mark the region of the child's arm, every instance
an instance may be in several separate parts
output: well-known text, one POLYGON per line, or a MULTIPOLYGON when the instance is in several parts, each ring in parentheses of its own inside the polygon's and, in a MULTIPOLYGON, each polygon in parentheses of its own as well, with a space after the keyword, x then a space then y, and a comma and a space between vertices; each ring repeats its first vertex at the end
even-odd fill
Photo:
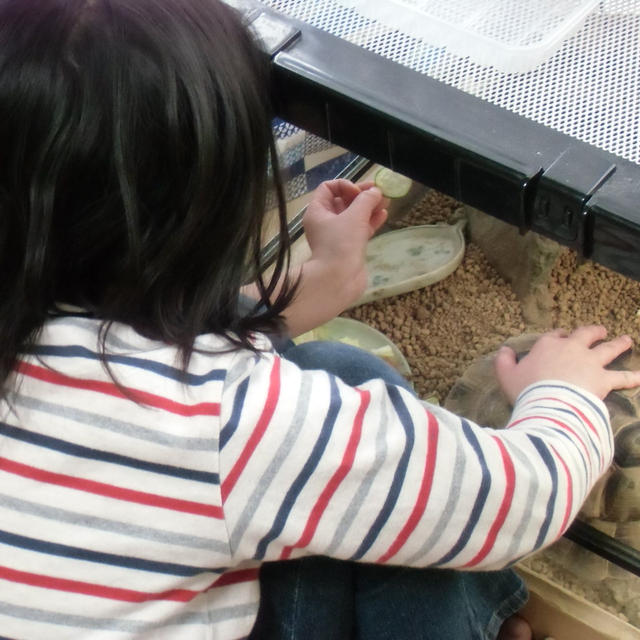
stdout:
POLYGON ((296 298, 285 313, 288 328, 293 336, 313 328, 340 314, 361 296, 367 286, 367 275, 365 259, 367 242, 387 218, 386 203, 380 191, 370 183, 356 185, 346 180, 335 180, 322 184, 317 188, 304 216, 305 235, 311 251, 311 257, 302 267, 302 279, 300 289, 296 298))
MULTIPOLYGON (((371 183, 355 184, 347 180, 340 179, 322 183, 315 191, 304 217, 305 233, 312 255, 299 269, 302 275, 296 297, 285 311, 284 315, 290 337, 294 337, 314 328, 337 316, 359 298, 366 288, 367 280, 365 256, 367 242, 387 218, 386 201, 379 190, 371 183)), ((247 287, 242 292, 255 298, 254 287, 247 287)), ((299 272, 294 267, 291 275, 294 279, 299 272)))
POLYGON ((575 385, 583 384, 602 397, 611 389, 640 385, 640 372, 611 376, 605 365, 630 346, 625 338, 590 347, 605 332, 600 328, 580 329, 569 336, 547 335, 519 365, 502 354, 498 366, 509 393, 518 395, 510 425, 504 430, 485 429, 438 407, 426 406, 407 391, 373 380, 354 389, 322 371, 301 371, 293 364, 274 356, 246 360, 246 371, 226 387, 221 417, 233 427, 220 455, 225 515, 230 525, 232 552, 239 558, 282 559, 302 554, 322 554, 371 562, 473 569, 498 569, 556 540, 568 527, 594 484, 610 464, 613 453, 613 440, 606 407, 594 394, 575 385), (236 413, 238 393, 252 398, 236 413))

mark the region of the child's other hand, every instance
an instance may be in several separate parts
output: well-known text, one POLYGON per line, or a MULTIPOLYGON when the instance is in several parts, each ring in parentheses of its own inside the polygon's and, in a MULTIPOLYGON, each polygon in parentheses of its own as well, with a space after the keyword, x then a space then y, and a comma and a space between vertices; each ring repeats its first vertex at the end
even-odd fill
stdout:
POLYGON ((371 181, 357 185, 347 180, 338 179, 322 183, 316 190, 304 216, 305 234, 312 253, 312 259, 321 261, 333 269, 344 278, 348 278, 359 292, 354 294, 357 298, 366 286, 365 254, 367 242, 387 219, 387 202, 371 181))
POLYGON ((534 345, 529 353, 517 363, 514 351, 508 347, 501 348, 495 360, 495 368, 499 383, 510 401, 514 403, 518 395, 530 384, 547 379, 558 380, 573 384, 593 393, 602 399, 612 390, 630 388, 640 385, 640 371, 615 371, 604 368, 633 345, 630 336, 623 336, 604 342, 607 332, 603 326, 585 326, 577 329, 569 334, 561 329, 543 335, 534 345))
POLYGON ((339 223, 340 227, 351 226, 355 232, 363 232, 367 241, 385 221, 387 216, 386 208, 388 202, 373 182, 365 182, 357 184, 345 179, 337 179, 324 182, 317 188, 307 209, 304 220, 306 235, 314 235, 324 223, 338 222, 332 218, 339 214, 346 214, 339 223))

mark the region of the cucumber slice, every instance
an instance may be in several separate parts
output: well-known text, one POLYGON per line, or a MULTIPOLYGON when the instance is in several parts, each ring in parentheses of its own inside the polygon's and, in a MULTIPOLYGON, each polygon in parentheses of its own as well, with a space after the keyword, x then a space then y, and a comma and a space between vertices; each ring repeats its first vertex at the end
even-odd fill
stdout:
POLYGON ((407 195, 412 185, 412 180, 404 175, 395 172, 387 168, 380 168, 375 175, 374 180, 375 185, 380 189, 385 197, 395 199, 403 197, 407 195))

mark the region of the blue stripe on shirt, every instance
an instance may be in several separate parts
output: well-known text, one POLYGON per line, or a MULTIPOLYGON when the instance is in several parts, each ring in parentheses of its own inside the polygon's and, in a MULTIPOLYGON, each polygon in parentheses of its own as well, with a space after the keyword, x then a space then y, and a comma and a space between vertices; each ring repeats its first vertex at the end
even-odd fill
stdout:
POLYGON ((351 559, 358 560, 371 548, 383 527, 388 520, 396 504, 407 473, 407 469, 415 441, 415 434, 413 420, 397 388, 391 385, 387 385, 388 394, 405 433, 406 437, 404 448, 397 465, 392 482, 384 503, 373 524, 351 559))
MULTIPOLYGON (((223 381, 227 370, 219 369, 214 369, 202 374, 185 373, 181 369, 151 360, 129 356, 110 354, 106 354, 105 359, 109 363, 126 365, 152 372, 169 379, 193 386, 198 386, 213 381, 223 381)), ((75 358, 83 358, 93 360, 101 360, 100 354, 79 345, 66 346, 44 345, 35 345, 28 353, 38 356, 49 356, 75 358)))
POLYGON ((0 422, 0 434, 17 440, 72 456, 104 462, 178 478, 211 484, 219 484, 219 475, 215 473, 151 462, 87 447, 27 430, 0 422))
POLYGON ((527 435, 538 452, 548 470, 551 477, 552 483, 551 495, 547 505, 546 515, 537 537, 535 545, 532 550, 539 548, 545 541, 554 513, 558 490, 558 473, 552 456, 541 438, 531 435, 527 435))
POLYGON ((525 393, 523 394, 521 399, 534 392, 544 388, 556 389, 560 389, 566 392, 569 392, 579 397, 581 401, 587 404, 593 411, 597 413, 600 418, 604 423, 608 423, 608 419, 602 411, 600 407, 584 394, 571 387, 555 384, 545 384, 547 383, 533 386, 525 393))
POLYGON ((245 401, 249 383, 249 378, 246 378, 237 388, 234 398, 232 412, 228 421, 220 431, 220 450, 222 451, 235 432, 239 424, 240 418, 245 401))
POLYGON ((572 436, 567 433, 563 428, 559 427, 550 427, 551 430, 565 438, 573 446, 577 449, 579 455, 582 462, 585 473, 585 477, 588 478, 591 476, 591 471, 588 467, 586 459, 582 449, 572 436))
POLYGON ((491 484, 491 476, 486 461, 479 443, 468 421, 462 418, 461 421, 464 435, 476 454, 481 468, 482 478, 472 510, 468 520, 459 538, 450 551, 437 561, 434 566, 442 565, 450 561, 465 547, 476 527, 482 510, 488 497, 491 484))
POLYGON ((265 557, 268 545, 282 532, 288 517, 299 495, 317 467, 331 436, 342 405, 341 398, 334 378, 329 375, 330 389, 330 401, 327 413, 322 428, 309 457, 298 475, 287 492, 280 507, 269 532, 262 538, 258 544, 254 558, 261 559, 265 557))
POLYGON ((579 396, 581 400, 590 406, 599 416, 604 423, 608 422, 607 418, 598 405, 585 395, 572 388, 560 385, 545 384, 544 386, 549 388, 560 389, 571 392, 575 395, 579 396))
MULTIPOLYGON (((551 411, 555 413, 558 412, 568 415, 575 419, 576 418, 576 414, 574 410, 567 408, 563 408, 555 406, 550 406, 542 404, 533 404, 529 406, 533 409, 551 411)), ((587 440, 585 446, 589 445, 589 447, 594 453, 597 458, 601 460, 602 455, 598 446, 594 440, 590 429, 585 429, 587 440)))
POLYGON ((190 577, 206 572, 221 573, 222 569, 217 568, 213 570, 208 568, 165 562, 160 562, 139 558, 95 551, 87 549, 45 541, 0 530, 0 543, 10 546, 45 554, 85 561, 168 575, 173 575, 190 577))

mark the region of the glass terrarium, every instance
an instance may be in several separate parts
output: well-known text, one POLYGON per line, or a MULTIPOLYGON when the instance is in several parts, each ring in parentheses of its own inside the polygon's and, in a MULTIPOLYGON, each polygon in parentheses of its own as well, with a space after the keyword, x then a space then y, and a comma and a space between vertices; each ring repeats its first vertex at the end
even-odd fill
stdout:
MULTIPOLYGON (((259 4, 416 72, 411 78, 417 85, 422 75, 440 83, 428 97, 446 95, 450 86, 460 91, 453 97, 466 107, 449 128, 448 113, 428 114, 425 130, 444 144, 426 147, 447 159, 449 137, 462 147, 455 152, 464 160, 469 140, 479 157, 482 126, 469 116, 481 102, 466 101, 466 93, 500 109, 491 110, 492 117, 499 113, 488 150, 492 152, 495 131, 506 131, 507 112, 519 114, 518 130, 536 131, 522 149, 540 154, 543 139, 560 143, 557 155, 532 163, 550 173, 548 189, 556 190, 552 167, 559 169, 560 192, 581 191, 580 208, 593 194, 582 189, 582 178, 596 190, 603 183, 572 174, 566 168, 589 168, 606 153, 606 170, 614 163, 617 190, 640 163, 633 88, 637 86, 637 30, 640 13, 640 0, 619 0, 540 3, 553 28, 563 28, 561 44, 533 69, 516 72, 499 68, 506 60, 475 60, 471 51, 455 51, 456 42, 429 42, 427 35, 407 33, 391 22, 409 13, 438 11, 438 17, 446 21, 454 4, 467 9, 469 21, 450 20, 454 29, 467 28, 482 9, 496 9, 502 27, 503 6, 514 12, 520 7, 529 15, 541 9, 528 2, 447 2, 407 0, 305 2, 301 0, 262 0, 259 4), (370 15, 374 6, 404 7, 384 15, 370 15), (553 165, 569 147, 577 151, 553 165), (464 129, 469 139, 457 135, 464 129)), ((640 335, 640 285, 547 240, 494 220, 493 227, 480 214, 433 190, 399 209, 403 214, 390 221, 389 229, 428 224, 467 222, 465 255, 457 269, 441 281, 421 289, 360 305, 344 314, 380 331, 399 348, 411 368, 411 382, 420 397, 446 404, 455 385, 475 361, 486 358, 503 342, 555 327, 571 328, 584 324, 604 324, 611 335, 629 334, 637 340, 640 335)), ((640 638, 638 577, 640 573, 640 488, 636 484, 640 439, 637 392, 621 392, 607 398, 615 434, 615 463, 595 489, 565 538, 521 565, 543 603, 557 598, 566 612, 575 609, 574 624, 584 623, 578 634, 574 629, 557 638, 640 638)), ((365 108, 348 121, 350 127, 321 128, 333 139, 385 162, 390 140, 413 152, 404 169, 421 162, 431 170, 413 172, 449 193, 465 194, 459 164, 433 163, 403 137, 395 138, 389 122, 405 112, 391 110, 374 122, 365 108), (383 131, 380 145, 358 146, 359 137, 383 131)), ((638 232, 637 206, 633 205, 633 225, 619 212, 613 186, 595 214, 607 222, 610 211, 616 212, 613 228, 624 220, 624 232, 602 231, 598 240, 611 242, 598 254, 602 262, 638 274, 636 253, 638 232), (605 259, 620 250, 627 262, 605 259)), ((480 205, 526 229, 531 225, 531 210, 520 220, 502 206, 502 164, 494 174, 491 153, 482 182, 480 205)), ((312 128, 326 93, 320 90, 301 103, 297 125, 312 128)), ((543 41, 538 19, 529 44, 543 41)), ((301 234, 300 216, 292 216, 292 234, 301 234)), ((490 414, 494 408, 485 394, 478 404, 490 414)), ((521 157, 507 135, 507 156, 521 157)), ((390 68, 366 56, 372 70, 390 68)), ((509 200, 508 208, 532 202, 523 196, 518 202, 509 200)), ((351 102, 339 115, 347 117, 356 109, 351 102)), ((594 248, 574 242, 585 256, 594 248)), ((560 207, 559 211, 575 222, 572 210, 560 207)), ((462 45, 473 46, 477 39, 467 36, 462 45)), ((486 425, 492 415, 483 415, 477 421, 486 425)), ((522 190, 538 178, 518 184, 522 190)), ((299 112, 291 110, 284 115, 293 118, 299 112)), ((467 408, 451 407, 467 415, 467 408)), ((540 230, 551 230, 538 220, 540 230)), ((635 177, 624 184, 638 185, 635 177)))
MULTIPOLYGON (((467 222, 465 256, 454 272, 435 284, 354 307, 344 314, 381 332, 401 353, 404 366, 416 391, 423 399, 444 405, 489 427, 503 427, 511 413, 492 378, 492 354, 502 342, 511 341, 519 353, 526 350, 538 332, 556 326, 570 327, 588 323, 603 323, 612 335, 627 333, 637 336, 640 326, 640 284, 593 263, 585 263, 559 244, 550 249, 549 241, 520 236, 516 229, 496 231, 495 225, 509 226, 492 219, 484 235, 493 241, 483 243, 478 221, 483 215, 444 195, 418 185, 404 199, 394 202, 386 231, 431 224, 449 224, 458 228, 462 219, 467 222), (506 244, 538 265, 518 272, 537 271, 544 282, 517 283, 519 275, 509 278, 492 257, 491 244, 503 251, 506 244), (531 311, 542 304, 547 314, 531 311)), ((517 568, 525 577, 532 595, 526 612, 533 618, 535 634, 560 640, 620 640, 640 637, 640 485, 640 389, 615 392, 606 399, 615 436, 615 462, 593 490, 568 533, 554 545, 524 560, 517 568)), ((302 233, 301 218, 306 200, 318 180, 339 176, 355 180, 371 177, 377 169, 369 162, 284 123, 277 123, 276 131, 286 173, 292 235, 297 238, 302 233)), ((640 368, 640 355, 626 354, 614 364, 621 368, 640 368)), ((507 259, 506 271, 517 272, 515 261, 507 259)))

